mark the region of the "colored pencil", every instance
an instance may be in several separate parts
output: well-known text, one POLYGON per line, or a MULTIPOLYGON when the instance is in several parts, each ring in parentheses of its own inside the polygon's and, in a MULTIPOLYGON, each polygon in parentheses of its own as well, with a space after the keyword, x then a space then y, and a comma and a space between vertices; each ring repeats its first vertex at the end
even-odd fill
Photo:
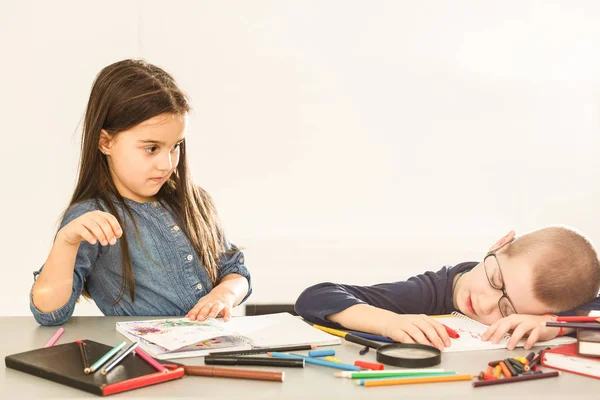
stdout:
POLYGON ((294 354, 281 353, 277 352, 268 353, 270 356, 283 358, 302 359, 307 363, 312 364, 324 366, 337 369, 353 371, 358 371, 361 369, 355 366, 342 363, 331 362, 315 358, 312 358, 294 354))
POLYGON ((126 345, 126 341, 121 342, 121 343, 114 347, 110 350, 103 356, 94 363, 90 368, 90 372, 94 372, 100 368, 103 365, 113 356, 119 351, 126 345))
POLYGON ((401 379, 409 379, 423 377, 432 377, 437 376, 435 377, 452 376, 456 376, 456 372, 445 372, 434 375, 422 374, 412 376, 398 377, 385 377, 369 378, 359 379, 358 383, 354 383, 359 386, 364 386, 365 382, 381 381, 401 379))
POLYGON ((554 377, 558 377, 561 373, 557 371, 552 372, 544 373, 529 375, 522 375, 514 377, 501 379, 491 380, 478 381, 472 383, 473 387, 490 386, 490 385, 503 384, 518 382, 529 380, 542 379, 554 377))
POLYGON ((156 369, 157 371, 162 372, 168 372, 168 369, 154 359, 138 347, 134 350, 137 355, 138 355, 156 369))
POLYGON ((184 366, 184 368, 186 375, 232 378, 259 380, 284 382, 285 372, 269 371, 260 370, 225 368, 199 366, 184 366))
POLYGON ((64 332, 64 328, 60 327, 56 332, 50 339, 46 344, 44 347, 45 348, 53 346, 59 338, 63 333, 64 332))
MULTIPOLYGON (((453 375, 449 376, 441 376, 406 378, 400 378, 385 380, 368 380, 363 383, 363 385, 360 385, 360 380, 355 382, 357 386, 372 387, 381 386, 404 385, 408 384, 429 383, 447 382, 458 381, 469 381, 473 379, 473 375, 453 375)), ((480 381, 483 382, 493 382, 491 381, 480 381)))
POLYGON ((121 353, 112 361, 104 368, 101 371, 101 375, 105 375, 109 372, 115 367, 128 355, 140 344, 137 342, 135 342, 131 345, 121 353))
POLYGON ((418 374, 432 374, 432 375, 447 372, 443 369, 437 368, 431 368, 429 369, 413 369, 391 370, 362 371, 358 372, 342 371, 334 373, 334 376, 343 378, 358 379, 374 377, 384 377, 407 376, 418 374))
POLYGON ((347 334, 348 332, 335 329, 322 326, 314 324, 313 327, 320 330, 333 335, 336 336, 344 338, 347 334))

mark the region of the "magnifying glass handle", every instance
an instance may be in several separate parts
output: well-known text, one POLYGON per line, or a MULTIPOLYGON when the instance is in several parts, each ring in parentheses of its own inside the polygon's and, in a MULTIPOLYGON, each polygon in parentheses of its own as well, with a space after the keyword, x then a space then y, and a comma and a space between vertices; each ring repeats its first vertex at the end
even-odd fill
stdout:
POLYGON ((382 346, 382 344, 366 339, 357 336, 350 333, 349 333, 345 335, 345 339, 348 341, 375 349, 377 349, 382 346))

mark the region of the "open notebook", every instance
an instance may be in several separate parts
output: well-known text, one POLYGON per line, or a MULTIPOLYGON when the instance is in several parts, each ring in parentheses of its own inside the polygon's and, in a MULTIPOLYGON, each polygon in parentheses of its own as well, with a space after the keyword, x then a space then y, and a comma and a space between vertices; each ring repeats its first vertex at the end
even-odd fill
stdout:
POLYGON ((220 319, 209 318, 204 321, 191 321, 186 318, 149 320, 141 321, 117 322, 115 329, 130 340, 138 342, 141 348, 158 359, 168 359, 204 356, 211 352, 217 352, 243 350, 265 347, 277 347, 297 345, 309 345, 313 344, 319 346, 336 345, 341 343, 341 339, 314 328, 299 318, 295 317, 288 313, 279 313, 258 316, 234 317, 228 322, 224 322, 220 319))
MULTIPOLYGON (((497 344, 481 340, 481 335, 487 330, 488 326, 472 319, 458 312, 454 312, 450 315, 432 317, 438 321, 458 332, 461 338, 455 339, 451 339, 451 346, 444 349, 444 352, 454 352, 467 351, 486 350, 501 349, 506 347, 510 338, 510 334, 505 335, 503 339, 497 344)), ((561 345, 575 342, 577 339, 570 337, 559 337, 551 340, 537 343, 534 346, 544 346, 561 345)), ((517 347, 523 347, 527 338, 518 341, 517 347)))

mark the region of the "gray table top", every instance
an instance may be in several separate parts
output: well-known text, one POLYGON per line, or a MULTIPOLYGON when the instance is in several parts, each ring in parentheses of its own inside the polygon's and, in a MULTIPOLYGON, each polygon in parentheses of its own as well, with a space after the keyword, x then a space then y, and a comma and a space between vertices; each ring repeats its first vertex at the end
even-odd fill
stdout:
MULTIPOLYGON (((332 374, 338 370, 308 364, 304 369, 286 368, 261 368, 273 370, 285 370, 286 376, 284 383, 219 378, 197 377, 187 376, 182 379, 115 395, 124 398, 169 398, 204 397, 214 399, 252 399, 256 398, 297 399, 365 398, 376 396, 380 398, 435 398, 454 399, 495 397, 561 399, 566 397, 589 398, 597 396, 600 380, 565 373, 556 378, 479 388, 473 388, 469 382, 457 382, 369 388, 355 386, 349 379, 336 378, 332 374)), ((92 398, 97 396, 82 391, 5 367, 3 362, 0 377, 0 399, 44 398, 92 398)), ((57 329, 56 327, 41 327, 30 317, 0 317, 0 354, 4 356, 43 347, 57 329)), ((112 317, 72 317, 64 327, 65 331, 57 343, 65 343, 81 339, 88 339, 114 346, 125 338, 114 329, 116 321, 143 319, 139 317, 134 318, 112 317)), ((488 361, 528 354, 526 350, 518 349, 513 351, 499 350, 443 354, 441 368, 463 374, 475 374, 484 369, 488 361)), ((336 357, 350 364, 359 359, 375 362, 375 353, 372 349, 367 355, 361 357, 357 354, 360 346, 344 341, 343 345, 330 347, 336 351, 336 357)), ((202 358, 188 358, 174 361, 190 365, 203 365, 202 358)))

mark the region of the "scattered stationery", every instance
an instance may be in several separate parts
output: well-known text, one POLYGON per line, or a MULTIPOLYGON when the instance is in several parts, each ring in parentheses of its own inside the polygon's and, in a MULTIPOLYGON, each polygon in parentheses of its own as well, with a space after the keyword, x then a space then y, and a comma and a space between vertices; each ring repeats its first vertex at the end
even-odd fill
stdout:
POLYGON ((559 370, 573 373, 593 378, 600 379, 600 359, 581 356, 577 352, 577 342, 552 349, 544 351, 541 361, 542 365, 548 367, 559 370))
POLYGON ((92 373, 96 371, 118 352, 122 348, 127 344, 124 340, 123 342, 122 342, 111 349, 105 354, 96 361, 90 368, 90 372, 92 373))
POLYGON ((270 381, 283 382, 286 374, 283 372, 259 370, 240 369, 198 366, 184 366, 186 376, 187 375, 232 378, 270 381))
POLYGON ((318 346, 335 345, 342 343, 340 339, 313 328, 302 320, 287 313, 278 313, 258 316, 234 317, 228 322, 224 322, 220 319, 209 318, 204 321, 192 321, 186 318, 164 319, 141 321, 117 322, 116 330, 132 341, 138 342, 140 347, 152 356, 161 359, 169 359, 204 356, 210 353, 250 351, 273 347, 308 346, 314 345, 318 346))
POLYGON ((578 352, 580 355, 592 357, 600 357, 600 330, 595 330, 581 329, 581 328, 577 330, 578 352))
MULTIPOLYGON (((444 352, 453 352, 483 350, 501 349, 506 348, 511 335, 507 333, 497 345, 489 341, 482 341, 481 336, 487 330, 488 326, 472 319, 458 312, 454 312, 450 315, 440 316, 434 316, 435 319, 456 332, 461 337, 457 338, 450 338, 451 342, 450 346, 444 348, 444 352)), ((535 343, 535 346, 560 345, 575 342, 576 339, 567 336, 560 337, 547 341, 535 343)), ((518 342, 517 347, 523 347, 526 341, 526 337, 518 342)))
POLYGON ((355 371, 359 371, 360 367, 352 365, 342 363, 332 362, 315 358, 307 357, 295 354, 280 353, 276 352, 268 353, 271 356, 281 358, 300 359, 304 359, 305 362, 309 364, 313 364, 333 368, 343 370, 355 371))
POLYGON ((63 333, 64 332, 64 328, 60 327, 56 332, 50 339, 46 344, 44 347, 46 348, 49 347, 53 346, 63 333))
POLYGON ((428 368, 426 369, 412 369, 390 370, 376 370, 355 372, 347 371, 342 371, 334 373, 335 378, 336 377, 354 379, 377 378, 390 377, 421 376, 432 376, 446 373, 445 369, 433 368, 428 368))
MULTIPOLYGON (((183 368, 174 368, 164 373, 158 371, 140 357, 125 357, 113 371, 105 375, 98 373, 85 375, 79 343, 75 342, 68 343, 6 356, 5 361, 6 367, 17 370, 98 395, 104 396, 180 378, 185 374, 183 368)), ((112 347, 89 340, 83 341, 89 361, 101 359, 112 347)))
POLYGON ((106 367, 101 370, 101 375, 105 375, 118 365, 121 361, 133 351, 138 345, 139 344, 135 342, 120 354, 113 359, 106 367))

